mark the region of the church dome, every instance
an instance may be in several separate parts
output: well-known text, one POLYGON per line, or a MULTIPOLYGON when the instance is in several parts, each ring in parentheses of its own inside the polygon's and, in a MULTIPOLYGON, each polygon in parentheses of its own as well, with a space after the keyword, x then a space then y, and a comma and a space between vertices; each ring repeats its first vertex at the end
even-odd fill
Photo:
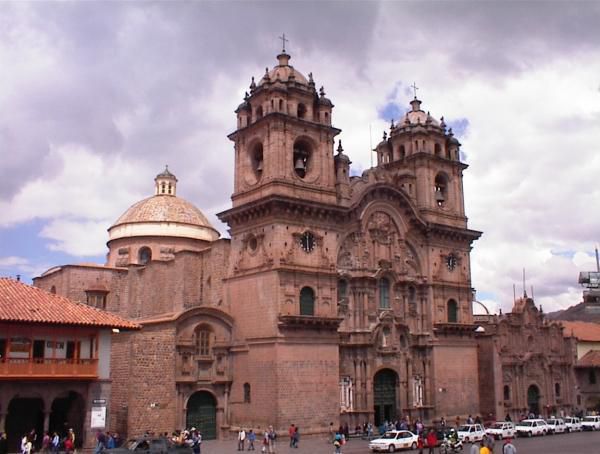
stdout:
POLYGON ((284 52, 282 52, 277 56, 279 64, 270 70, 266 70, 264 75, 258 85, 261 86, 267 83, 274 83, 278 81, 283 83, 294 82, 307 86, 309 85, 309 81, 303 74, 296 70, 295 70, 293 66, 289 65, 290 55, 284 52))
POLYGON ((408 111, 405 115, 401 117, 400 121, 398 122, 398 126, 412 125, 416 125, 418 124, 422 125, 431 124, 435 126, 440 126, 440 122, 432 117, 428 112, 424 112, 420 107, 421 101, 416 98, 411 101, 412 110, 408 111))
POLYGON ((175 195, 177 178, 167 169, 155 177, 155 195, 139 201, 126 210, 109 229, 109 241, 121 238, 126 238, 146 236, 181 237, 209 241, 217 240, 220 234, 210 223, 204 214, 190 202, 175 195))

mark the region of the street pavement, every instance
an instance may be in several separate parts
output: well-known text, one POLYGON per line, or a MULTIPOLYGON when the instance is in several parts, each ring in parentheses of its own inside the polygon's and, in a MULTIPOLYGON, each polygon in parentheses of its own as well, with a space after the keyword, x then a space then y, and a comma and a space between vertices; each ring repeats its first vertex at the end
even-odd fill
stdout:
MULTIPOLYGON (((600 432, 583 432, 542 437, 526 438, 518 438, 513 441, 519 454, 600 454, 600 432)), ((289 447, 289 441, 287 437, 279 437, 276 454, 334 454, 334 447, 323 438, 307 437, 300 440, 299 448, 295 449, 289 447)), ((237 453, 237 440, 223 441, 209 440, 202 443, 202 454, 224 454, 237 453)), ((342 454, 366 454, 370 453, 367 440, 351 439, 342 449, 342 454)), ((498 441, 495 446, 494 454, 502 454, 502 442, 498 441)), ((257 443, 255 453, 260 454, 261 445, 257 443)), ((463 454, 468 454, 470 445, 463 448, 463 454)), ((410 454, 418 454, 418 450, 417 451, 401 451, 410 454)), ((434 454, 439 454, 437 447, 434 454)), ((425 448, 424 453, 429 452, 425 448)))

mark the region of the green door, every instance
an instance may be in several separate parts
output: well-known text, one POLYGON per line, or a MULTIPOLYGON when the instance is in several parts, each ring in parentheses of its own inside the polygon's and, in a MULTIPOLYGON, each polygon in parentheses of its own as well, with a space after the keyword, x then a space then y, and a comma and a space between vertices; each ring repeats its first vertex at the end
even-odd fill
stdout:
POLYGON ((384 369, 377 373, 374 378, 374 418, 375 426, 378 427, 385 421, 393 421, 396 417, 396 396, 397 374, 393 371, 389 369, 384 369))
POLYGON ((539 403, 540 399, 540 394, 539 390, 536 385, 531 385, 528 390, 528 404, 529 412, 533 413, 537 417, 540 413, 540 407, 539 403))
POLYGON ((216 439, 216 400, 210 393, 201 391, 193 394, 188 401, 187 410, 186 427, 190 430, 193 426, 200 431, 204 440, 216 439))

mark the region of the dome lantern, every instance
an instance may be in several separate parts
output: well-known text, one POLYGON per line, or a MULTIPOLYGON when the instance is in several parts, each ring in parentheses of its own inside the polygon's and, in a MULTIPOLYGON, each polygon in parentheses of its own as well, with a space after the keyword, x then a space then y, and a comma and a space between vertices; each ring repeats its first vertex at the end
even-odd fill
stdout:
POLYGON ((155 182, 155 195, 165 195, 176 196, 176 188, 177 178, 168 169, 168 165, 166 165, 165 170, 157 175, 154 180, 155 182))

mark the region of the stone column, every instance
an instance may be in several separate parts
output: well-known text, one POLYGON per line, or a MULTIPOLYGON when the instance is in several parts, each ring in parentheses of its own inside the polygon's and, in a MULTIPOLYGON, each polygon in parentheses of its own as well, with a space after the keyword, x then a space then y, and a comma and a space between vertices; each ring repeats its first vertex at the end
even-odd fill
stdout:
POLYGON ((49 431, 49 421, 51 412, 49 411, 44 411, 44 419, 43 428, 44 432, 47 431, 49 431))

